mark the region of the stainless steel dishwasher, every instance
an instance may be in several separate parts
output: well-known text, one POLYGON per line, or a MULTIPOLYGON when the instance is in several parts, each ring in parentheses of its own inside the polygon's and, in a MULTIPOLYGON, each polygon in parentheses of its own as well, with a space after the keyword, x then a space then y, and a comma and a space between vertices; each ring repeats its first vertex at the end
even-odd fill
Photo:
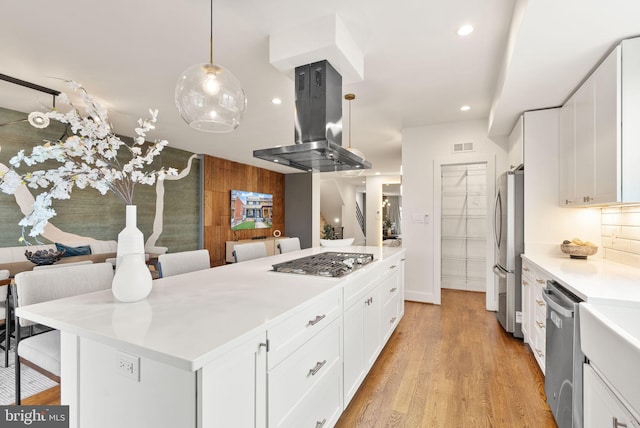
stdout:
POLYGON ((546 336, 545 385, 546 400, 551 409, 557 424, 559 428, 583 428, 583 397, 582 388, 583 377, 582 366, 584 359, 580 344, 579 323, 579 304, 582 300, 554 281, 548 281, 543 297, 547 304, 546 336))

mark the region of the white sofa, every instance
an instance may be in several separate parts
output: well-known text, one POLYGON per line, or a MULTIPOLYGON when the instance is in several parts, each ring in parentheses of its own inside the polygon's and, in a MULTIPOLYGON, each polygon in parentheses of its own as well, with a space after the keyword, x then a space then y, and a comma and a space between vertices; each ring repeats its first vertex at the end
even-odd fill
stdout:
MULTIPOLYGON (((4 247, 0 248, 0 264, 24 262, 28 261, 25 255, 26 250, 32 251, 32 252, 45 249, 56 249, 55 244, 47 244, 45 245, 17 246, 15 247, 4 247)), ((90 240, 86 242, 75 242, 72 244, 64 244, 75 247, 82 245, 89 245, 91 249, 92 255, 99 254, 117 253, 117 241, 113 240, 102 241, 100 240, 90 240)))

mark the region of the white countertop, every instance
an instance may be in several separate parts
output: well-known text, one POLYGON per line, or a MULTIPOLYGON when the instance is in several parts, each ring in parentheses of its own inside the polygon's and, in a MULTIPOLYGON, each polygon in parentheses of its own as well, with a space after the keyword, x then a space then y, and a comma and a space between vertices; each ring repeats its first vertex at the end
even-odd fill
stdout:
POLYGON ((528 260, 554 278, 562 285, 585 301, 592 303, 607 303, 640 305, 640 269, 601 258, 590 258, 586 260, 570 259, 568 255, 559 256, 535 253, 527 253, 522 255, 524 259, 528 260))
MULTIPOLYGON (((300 251, 278 255, 157 280, 153 282, 152 292, 144 301, 133 303, 123 303, 115 300, 110 290, 87 294, 18 308, 17 315, 57 329, 104 343, 122 350, 148 357, 188 370, 196 370, 223 353, 247 336, 266 329, 268 325, 284 316, 293 309, 313 298, 341 286, 346 277, 353 280, 363 273, 376 267, 375 261, 342 278, 328 278, 273 272, 271 268, 272 264, 326 251, 346 251, 347 249, 317 247, 300 251)), ((376 261, 395 256, 404 250, 400 247, 355 247, 347 247, 350 252, 373 253, 376 261)))

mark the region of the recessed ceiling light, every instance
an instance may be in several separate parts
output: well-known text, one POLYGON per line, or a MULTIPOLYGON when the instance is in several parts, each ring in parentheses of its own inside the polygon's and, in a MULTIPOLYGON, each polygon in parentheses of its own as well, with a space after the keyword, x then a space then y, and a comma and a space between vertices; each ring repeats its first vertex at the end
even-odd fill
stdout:
POLYGON ((468 111, 470 110, 470 106, 466 105, 463 106, 459 108, 461 109, 459 110, 464 111, 468 111))
POLYGON ((462 26, 458 29, 457 34, 460 36, 466 36, 472 33, 474 29, 472 25, 467 24, 462 26))
POLYGON ((279 105, 282 104, 282 99, 275 97, 277 98, 273 98, 271 102, 275 105, 279 105))

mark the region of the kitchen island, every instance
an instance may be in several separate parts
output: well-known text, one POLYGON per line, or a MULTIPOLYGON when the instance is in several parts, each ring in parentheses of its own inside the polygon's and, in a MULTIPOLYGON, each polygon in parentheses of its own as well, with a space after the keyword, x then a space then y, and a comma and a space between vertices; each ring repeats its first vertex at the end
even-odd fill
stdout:
POLYGON ((70 405, 71 427, 262 427, 314 425, 328 427, 333 425, 362 381, 403 314, 403 249, 388 247, 350 247, 346 249, 314 248, 186 274, 154 281, 153 290, 145 300, 135 303, 117 303, 109 290, 18 308, 18 315, 61 330, 62 372, 61 403, 70 405), (272 272, 273 264, 329 250, 372 253, 376 260, 343 277, 332 278, 272 272))

